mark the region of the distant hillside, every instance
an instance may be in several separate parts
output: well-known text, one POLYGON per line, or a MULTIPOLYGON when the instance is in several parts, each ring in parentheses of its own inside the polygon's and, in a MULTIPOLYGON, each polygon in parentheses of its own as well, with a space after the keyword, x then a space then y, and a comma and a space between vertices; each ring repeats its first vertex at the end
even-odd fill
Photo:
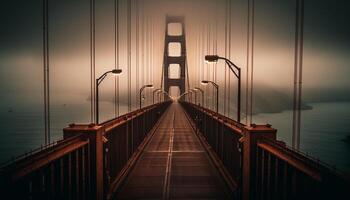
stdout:
MULTIPOLYGON (((254 91, 253 102, 253 110, 254 114, 263 113, 276 113, 281 112, 285 110, 293 110, 293 89, 277 89, 263 84, 255 85, 254 91)), ((335 89, 303 89, 302 104, 302 110, 308 110, 313 108, 309 105, 309 103, 324 102, 329 102, 350 101, 350 90, 346 88, 339 88, 335 89)), ((242 101, 244 106, 244 97, 243 97, 242 101)), ((231 108, 234 110, 236 108, 231 108)))
MULTIPOLYGON (((277 113, 281 112, 285 110, 292 110, 293 108, 293 101, 292 90, 290 90, 276 89, 269 86, 262 84, 260 84, 255 86, 254 90, 253 103, 253 114, 264 113, 277 113)), ((302 105, 302 109, 305 110, 312 109, 312 106, 308 105, 307 103, 303 102, 302 105)), ((245 112, 245 95, 243 95, 242 100, 242 112, 245 112)), ((233 113, 237 110, 234 106, 231 109, 233 113)))
POLYGON ((339 102, 350 101, 350 89, 346 88, 326 88, 328 89, 322 88, 324 89, 305 89, 303 95, 303 99, 307 102, 311 103, 312 102, 339 102))
MULTIPOLYGON (((264 86, 265 87, 256 87, 254 94, 253 100, 254 102, 253 110, 254 114, 261 113, 276 113, 281 112, 285 110, 292 110, 293 108, 293 97, 291 91, 287 91, 291 94, 289 94, 285 91, 274 89, 273 88, 264 86)), ((308 103, 303 102, 302 105, 302 109, 305 110, 312 109, 312 106, 308 105, 306 104, 308 103)))
MULTIPOLYGON (((293 92, 292 88, 288 89, 278 89, 262 84, 257 84, 254 88, 253 106, 253 110, 254 114, 263 113, 276 113, 281 112, 285 110, 293 110, 293 92)), ((350 92, 345 89, 303 89, 303 98, 302 109, 305 110, 312 109, 312 106, 308 105, 308 103, 323 102, 346 101, 350 101, 350 92)), ((112 103, 115 101, 113 100, 114 94, 102 94, 100 97, 100 101, 107 101, 112 103)), ((245 112, 245 96, 243 92, 242 97, 242 112, 245 112)), ((121 94, 121 104, 122 104, 127 102, 126 95, 121 94)), ((232 112, 235 112, 236 109, 234 105, 237 102, 233 102, 231 108, 232 112)), ((244 88, 244 85, 241 87, 244 88)), ((233 101, 235 100, 233 97, 233 101)), ((89 98, 86 99, 89 100, 89 98)))

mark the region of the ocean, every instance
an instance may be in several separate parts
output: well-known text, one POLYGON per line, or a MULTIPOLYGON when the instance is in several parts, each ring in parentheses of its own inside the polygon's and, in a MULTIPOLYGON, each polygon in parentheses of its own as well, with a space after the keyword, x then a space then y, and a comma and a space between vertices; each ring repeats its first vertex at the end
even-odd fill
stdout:
MULTIPOLYGON (((328 103, 308 103, 314 108, 311 110, 303 110, 301 116, 300 148, 300 150, 312 156, 321 160, 343 172, 350 173, 350 144, 345 142, 344 140, 350 133, 350 102, 334 102, 328 103)), ((292 124, 293 112, 289 110, 280 113, 258 114, 252 117, 255 123, 268 123, 277 129, 277 138, 285 142, 291 146, 292 134, 292 124)))
MULTIPOLYGON (((302 111, 301 138, 301 150, 312 156, 324 161, 342 171, 350 173, 350 144, 343 141, 350 133, 350 102, 335 102, 333 103, 311 103, 313 110, 306 110, 302 111)), ((25 107, 9 110, 4 108, 0 110, 0 163, 25 152, 38 147, 44 143, 44 135, 43 112, 41 107, 25 107)), ((62 137, 62 129, 72 123, 90 123, 90 105, 87 101, 85 104, 52 105, 51 110, 51 141, 61 139, 62 137)), ((285 111, 280 113, 266 113, 258 114, 253 116, 253 122, 259 124, 270 123, 277 131, 277 138, 284 141, 290 145, 292 132, 292 111, 285 111)), ((101 104, 100 117, 102 121, 114 117, 114 108, 111 103, 105 102, 101 104)), ((124 105, 120 111, 125 114, 126 110, 124 105)))

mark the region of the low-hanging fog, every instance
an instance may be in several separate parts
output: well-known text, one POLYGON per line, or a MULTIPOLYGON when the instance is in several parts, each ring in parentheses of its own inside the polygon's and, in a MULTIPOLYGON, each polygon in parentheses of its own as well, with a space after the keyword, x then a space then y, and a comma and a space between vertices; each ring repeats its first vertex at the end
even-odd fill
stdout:
MULTIPOLYGON (((149 83, 155 84, 155 88, 160 87, 164 47, 165 15, 184 15, 186 19, 186 39, 189 76, 191 86, 200 86, 199 81, 208 77, 201 70, 212 67, 203 63, 202 56, 216 52, 220 55, 225 55, 242 68, 242 77, 245 77, 246 61, 247 0, 232 0, 231 34, 230 52, 225 51, 225 20, 226 0, 138 0, 140 37, 139 72, 140 76, 136 78, 135 0, 132 5, 131 44, 132 102, 135 109, 137 105, 138 86, 149 83), (134 82, 138 78, 138 83, 134 82)), ((348 93, 350 82, 349 55, 350 51, 349 40, 350 31, 347 25, 349 3, 346 1, 316 0, 305 1, 305 22, 303 76, 303 101, 308 102, 350 100, 348 93)), ((2 2, 0 18, 1 27, 0 36, 1 40, 0 51, 0 78, 1 106, 4 110, 20 105, 43 104, 42 27, 42 1, 7 0, 2 2)), ((284 109, 289 109, 292 104, 294 59, 295 1, 265 0, 255 1, 254 86, 254 112, 277 112, 284 109)), ((77 104, 90 101, 90 63, 89 0, 61 0, 49 2, 50 85, 51 104, 77 104)), ((105 71, 114 68, 114 0, 96 1, 96 78, 105 71)), ((127 17, 126 0, 119 0, 119 66, 124 72, 120 79, 121 102, 126 102, 127 68, 127 17)), ((111 75, 101 84, 102 101, 113 102, 114 92, 114 79, 111 75)), ((217 82, 224 89, 223 75, 224 63, 219 63, 216 68, 217 72, 217 82)), ((235 92, 236 82, 233 78, 231 82, 232 108, 235 104, 235 92)), ((223 90, 220 90, 220 97, 223 102, 223 90)))

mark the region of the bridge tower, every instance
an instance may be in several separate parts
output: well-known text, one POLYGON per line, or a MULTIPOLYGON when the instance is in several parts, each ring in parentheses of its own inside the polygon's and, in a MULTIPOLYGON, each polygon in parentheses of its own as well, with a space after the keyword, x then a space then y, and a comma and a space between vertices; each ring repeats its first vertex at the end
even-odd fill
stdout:
POLYGON ((185 35, 184 16, 166 16, 166 25, 165 42, 164 53, 163 70, 164 90, 169 93, 170 87, 175 86, 179 87, 180 95, 186 91, 186 45, 185 35), (169 76, 169 73, 171 66, 177 67, 179 72, 179 76, 175 78, 169 76), (178 49, 179 53, 175 56, 169 54, 169 49, 174 50, 178 49), (174 29, 171 27, 175 27, 175 34, 171 34, 170 29, 174 29))

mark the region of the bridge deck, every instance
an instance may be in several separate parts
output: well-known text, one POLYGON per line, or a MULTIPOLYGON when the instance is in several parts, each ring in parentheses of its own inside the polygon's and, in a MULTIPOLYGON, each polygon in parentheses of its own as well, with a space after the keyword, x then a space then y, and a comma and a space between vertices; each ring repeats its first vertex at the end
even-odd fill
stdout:
POLYGON ((181 107, 178 103, 173 103, 165 114, 149 143, 143 153, 116 196, 116 199, 184 199, 229 199, 229 194, 224 183, 216 169, 212 164, 204 148, 191 127, 181 107))

